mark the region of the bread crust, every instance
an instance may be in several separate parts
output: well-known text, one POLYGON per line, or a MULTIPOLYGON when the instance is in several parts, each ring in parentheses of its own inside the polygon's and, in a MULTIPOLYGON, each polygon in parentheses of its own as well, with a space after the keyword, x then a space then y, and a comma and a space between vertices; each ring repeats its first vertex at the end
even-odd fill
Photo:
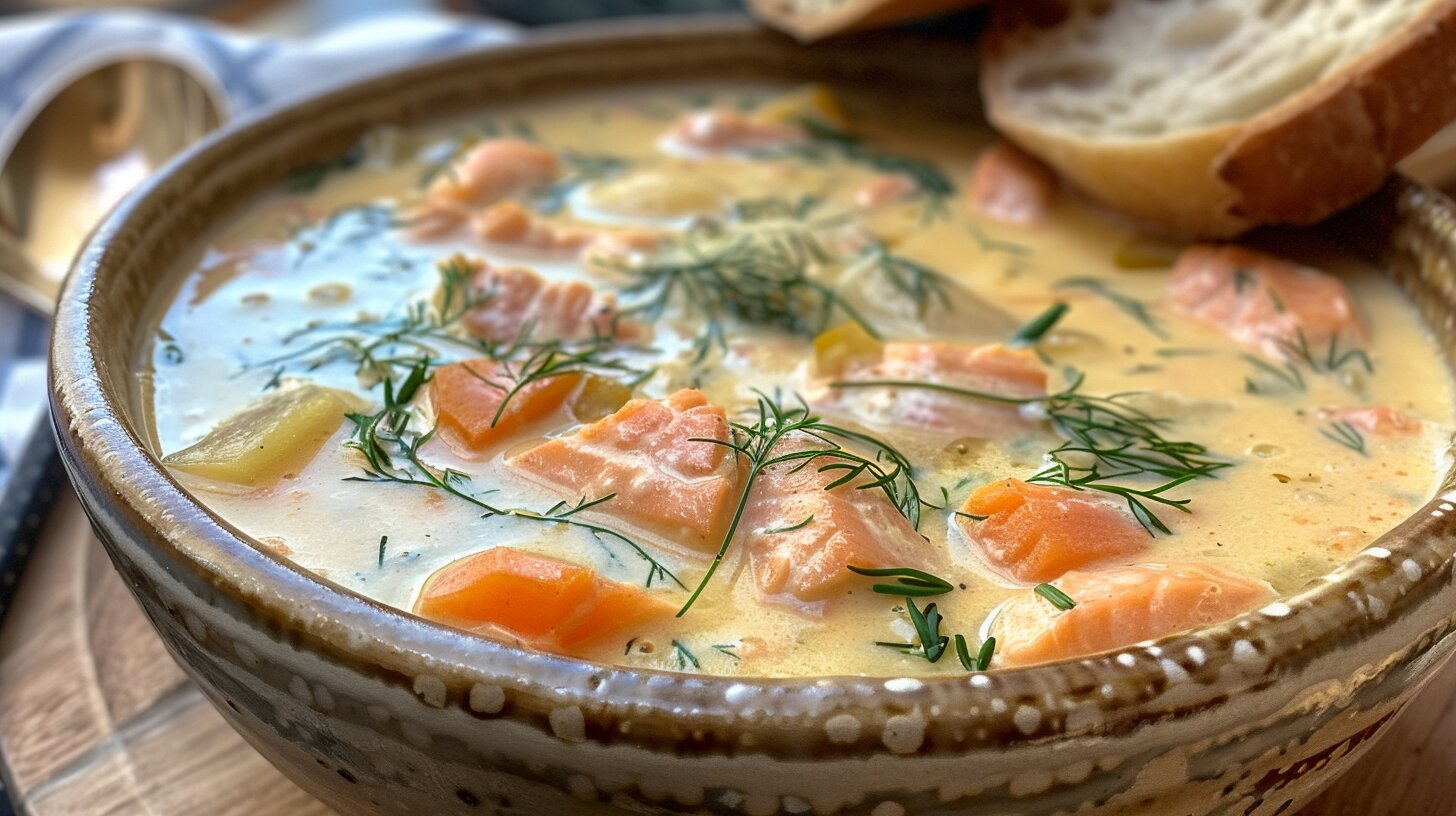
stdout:
POLYGON ((795 8, 793 0, 748 0, 748 8, 757 19, 789 34, 802 42, 811 42, 838 34, 884 27, 911 20, 935 16, 980 5, 987 0, 847 0, 831 12, 820 14, 799 14, 795 8))
POLYGON ((1093 197, 1136 218, 1179 233, 1205 237, 1231 237, 1260 224, 1312 224, 1376 191, 1398 162, 1456 116, 1456 0, 1440 0, 1396 34, 1326 78, 1253 118, 1151 139, 1089 139, 1044 128, 1012 113, 1001 67, 1011 33, 1028 22, 1025 11, 997 9, 983 49, 983 88, 989 118, 997 127, 1093 197))

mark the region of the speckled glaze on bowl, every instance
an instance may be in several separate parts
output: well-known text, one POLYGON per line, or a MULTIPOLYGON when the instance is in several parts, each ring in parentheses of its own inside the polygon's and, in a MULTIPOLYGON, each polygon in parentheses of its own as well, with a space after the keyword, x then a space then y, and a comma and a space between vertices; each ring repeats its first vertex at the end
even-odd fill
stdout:
MULTIPOLYGON (((881 36, 804 49, 736 22, 703 21, 653 29, 593 29, 403 72, 267 115, 201 144, 123 204, 97 231, 67 284, 55 326, 53 361, 54 416, 66 464, 109 554, 172 652, 234 726, 291 778, 344 813, 660 814, 1127 814, 1185 816, 1268 816, 1294 811, 1355 761, 1453 649, 1456 494, 1450 487, 1400 527, 1303 592, 1216 628, 1070 663, 945 679, 730 680, 625 670, 516 649, 442 628, 345 592, 277 558, 201 507, 170 478, 144 443, 135 382, 138 353, 170 274, 195 254, 209 229, 298 166, 340 153, 365 129, 384 122, 409 124, 543 93, 666 79, 811 79, 917 89, 915 102, 961 113, 973 106, 973 60, 967 46, 881 36)), ((1446 198, 1398 181, 1331 229, 1373 250, 1420 304, 1446 349, 1456 343, 1450 306, 1456 298, 1456 212, 1446 198)))

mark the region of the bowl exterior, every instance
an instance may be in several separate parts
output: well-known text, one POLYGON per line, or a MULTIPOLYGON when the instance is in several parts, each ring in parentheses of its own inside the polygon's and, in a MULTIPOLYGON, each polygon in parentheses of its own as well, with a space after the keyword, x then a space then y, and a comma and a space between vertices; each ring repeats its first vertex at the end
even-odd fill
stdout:
MULTIPOLYGON (((290 777, 344 814, 462 813, 975 814, 1168 814, 1172 816, 1267 816, 1294 812, 1354 762, 1453 650, 1456 600, 1451 573, 1456 540, 1450 484, 1423 512, 1307 591, 1219 627, 1076 662, 948 680, 832 678, 816 681, 741 681, 630 671, 525 652, 434 626, 332 587, 253 545, 181 490, 149 453, 134 395, 136 358, 164 275, 187 258, 199 236, 293 167, 340 152, 375 122, 412 122, 514 96, 677 75, 901 84, 911 82, 969 107, 969 59, 959 47, 879 38, 805 50, 736 24, 700 23, 684 28, 561 39, 455 59, 288 108, 223 134, 193 151, 125 203, 99 230, 66 287, 52 349, 54 417, 65 463, 107 551, 173 655, 237 729, 290 777)), ((1450 201, 1399 182, 1351 217, 1349 239, 1368 242, 1422 307, 1448 349, 1456 236, 1450 201)))

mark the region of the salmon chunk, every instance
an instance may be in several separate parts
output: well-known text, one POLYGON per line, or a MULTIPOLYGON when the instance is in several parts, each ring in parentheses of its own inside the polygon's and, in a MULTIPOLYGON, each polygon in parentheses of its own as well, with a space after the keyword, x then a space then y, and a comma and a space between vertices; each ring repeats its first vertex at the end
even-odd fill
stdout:
POLYGON ((960 512, 983 519, 977 520, 958 515, 957 522, 987 565, 1000 574, 1022 583, 1044 583, 1095 561, 1140 552, 1150 540, 1146 531, 1124 508, 1094 493, 1032 483, 1010 478, 981 486, 967 498, 960 512))
POLYGON ((485 634, 514 638, 541 649, 571 655, 584 655, 591 649, 651 621, 672 616, 674 606, 636 586, 604 579, 584 567, 506 547, 495 547, 446 566, 427 580, 415 609, 423 617, 485 634))
POLYGON ((1304 342, 1315 355, 1323 355, 1332 340, 1343 340, 1347 347, 1356 346, 1365 338, 1352 295, 1338 277, 1240 246, 1199 244, 1188 247, 1180 254, 1165 293, 1166 301, 1178 312, 1217 327, 1240 344, 1276 358, 1293 358, 1292 350, 1304 342))
POLYGON ((446 365, 436 370, 431 385, 441 438, 460 454, 479 453, 554 415, 564 420, 561 409, 580 386, 585 374, 573 373, 532 381, 524 386, 506 401, 516 382, 499 364, 487 358, 446 365))
MULTIPOLYGON (((938 569, 944 562, 880 489, 862 489, 866 478, 824 489, 845 474, 841 470, 819 471, 834 460, 825 459, 808 463, 786 462, 765 469, 754 482, 736 538, 746 547, 757 588, 764 597, 811 610, 841 593, 856 579, 847 567, 882 568, 907 566, 928 570, 938 569)), ((816 443, 806 438, 789 438, 778 444, 772 454, 777 456, 814 447, 816 443)))
POLYGON ((750 116, 734 110, 716 109, 689 113, 677 121, 659 140, 659 147, 670 154, 695 157, 776 149, 801 144, 807 140, 807 134, 798 125, 750 116))
POLYGON ((644 336, 643 327, 633 321, 621 318, 611 297, 599 295, 589 284, 581 281, 548 281, 529 269, 517 267, 496 267, 477 259, 471 261, 471 287, 484 298, 483 302, 471 309, 462 322, 468 334, 477 338, 504 343, 516 341, 528 331, 531 338, 545 340, 584 340, 596 337, 638 338, 644 336))
POLYGON ((1037 160, 1008 143, 1002 142, 989 148, 980 155, 972 169, 967 192, 967 204, 971 212, 1000 222, 1023 227, 1035 227, 1044 223, 1057 191, 1057 183, 1054 174, 1037 160))
POLYGON ((739 493, 740 476, 736 453, 724 445, 731 438, 723 407, 709 403, 701 392, 686 388, 662 400, 633 399, 609 417, 585 426, 574 434, 553 439, 508 458, 506 467, 570 501, 616 495, 591 513, 630 525, 695 551, 715 551, 739 493))
MULTIPOLYGON (((999 345, 972 345, 943 342, 878 342, 839 338, 846 342, 834 344, 816 343, 816 376, 839 382, 907 381, 934 383, 1012 399, 1045 397, 1047 377, 1033 352, 999 345)), ((1023 416, 1017 405, 921 388, 869 387, 830 387, 826 399, 816 401, 823 410, 846 414, 873 425, 911 428, 936 433, 983 438, 1003 438, 1028 431, 1036 422, 1023 416)))
POLYGON ((597 230, 559 224, 529 211, 513 200, 496 204, 473 221, 475 233, 487 243, 548 255, 566 255, 577 253, 585 258, 592 255, 619 255, 633 251, 645 251, 655 248, 660 242, 660 235, 641 230, 597 230))
POLYGON ((561 162, 553 151, 519 139, 501 138, 482 142, 457 161, 434 181, 427 192, 427 199, 434 204, 474 209, 489 206, 521 192, 549 184, 557 179, 561 172, 561 162))
POLYGON ((991 627, 998 644, 996 659, 998 667, 1012 667, 1089 655, 1221 622, 1272 600, 1276 593, 1268 583, 1197 563, 1172 563, 1164 565, 1140 565, 1067 573, 1056 585, 1077 604, 1065 612, 1032 593, 1017 598, 1002 608, 991 627))
POLYGON ((864 184, 857 189, 854 195, 855 204, 860 207, 869 209, 903 201, 912 197, 918 189, 915 182, 904 174, 894 173, 879 176, 864 184))
POLYGON ((1327 407, 1320 409, 1319 414, 1322 420, 1334 422, 1345 422, 1366 433, 1381 436, 1390 436, 1414 434, 1420 431, 1422 427, 1421 420, 1397 409, 1387 406, 1356 406, 1352 407, 1327 407))
POLYGON ((589 245, 596 236, 592 231, 556 224, 549 220, 531 213, 515 201, 506 201, 494 205, 475 220, 474 227, 476 234, 488 243, 545 253, 577 252, 589 245))

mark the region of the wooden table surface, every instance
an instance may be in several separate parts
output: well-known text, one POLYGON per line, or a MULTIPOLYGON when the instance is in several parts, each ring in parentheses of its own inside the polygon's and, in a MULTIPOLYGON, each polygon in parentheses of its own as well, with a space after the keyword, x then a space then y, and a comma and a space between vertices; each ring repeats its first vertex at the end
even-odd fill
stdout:
MULTIPOLYGON (((111 567, 72 496, 65 497, 54 512, 0 636, 0 751, 22 814, 45 816, 84 814, 168 816, 255 816, 259 814, 325 816, 331 812, 287 781, 234 733, 172 662, 111 567)), ((1304 812, 1303 816, 1447 816, 1456 812, 1456 671, 1454 662, 1403 712, 1358 767, 1304 812)))

